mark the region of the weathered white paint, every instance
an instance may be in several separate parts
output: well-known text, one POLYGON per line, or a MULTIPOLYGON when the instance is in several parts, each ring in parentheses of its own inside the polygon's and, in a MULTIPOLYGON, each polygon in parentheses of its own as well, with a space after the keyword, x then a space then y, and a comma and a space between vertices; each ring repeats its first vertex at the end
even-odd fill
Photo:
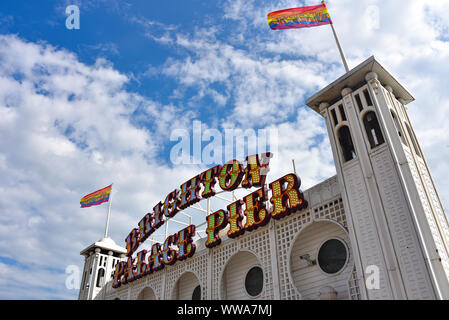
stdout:
POLYGON ((199 281, 197 277, 191 272, 186 272, 180 277, 175 286, 173 290, 173 296, 172 294, 173 299, 178 300, 192 300, 192 295, 195 288, 199 285, 199 281))
POLYGON ((139 294, 137 298, 137 300, 154 300, 156 299, 155 294, 152 288, 150 287, 145 287, 139 294))
POLYGON ((222 281, 222 291, 224 294, 223 299, 233 300, 237 300, 254 299, 258 297, 253 297, 248 294, 245 288, 245 278, 248 272, 252 267, 257 266, 261 266, 257 258, 254 254, 247 251, 241 251, 231 258, 227 264, 224 271, 222 281))
POLYGON ((348 300, 348 279, 353 267, 353 260, 348 249, 348 258, 345 267, 339 272, 333 275, 327 274, 320 269, 317 259, 319 249, 322 243, 330 239, 337 239, 342 241, 349 247, 349 238, 347 232, 341 227, 334 223, 325 221, 319 221, 311 224, 303 229, 303 230, 298 236, 293 245, 290 256, 290 270, 292 279, 303 299, 308 300, 320 298, 319 293, 322 288, 328 286, 332 287, 337 293, 337 300, 348 300), (304 260, 301 260, 300 257, 307 254, 311 257, 309 258, 316 261, 316 265, 311 265, 304 260))

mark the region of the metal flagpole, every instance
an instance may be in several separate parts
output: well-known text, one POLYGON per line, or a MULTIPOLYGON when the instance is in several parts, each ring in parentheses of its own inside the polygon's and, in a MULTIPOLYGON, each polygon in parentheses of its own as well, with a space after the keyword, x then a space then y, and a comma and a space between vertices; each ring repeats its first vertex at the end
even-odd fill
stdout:
MULTIPOLYGON (((333 23, 330 23, 333 33, 335 39, 341 56, 342 61, 346 70, 346 72, 349 72, 349 68, 347 63, 346 60, 344 53, 340 44, 337 34, 333 25, 333 23)), ((325 1, 323 0, 322 3, 324 5, 326 5, 325 1)), ((327 9, 327 6, 326 7, 327 9)))
POLYGON ((104 238, 106 238, 108 234, 109 223, 111 210, 112 194, 112 188, 113 184, 111 184, 111 189, 108 202, 108 212, 106 222, 104 238))

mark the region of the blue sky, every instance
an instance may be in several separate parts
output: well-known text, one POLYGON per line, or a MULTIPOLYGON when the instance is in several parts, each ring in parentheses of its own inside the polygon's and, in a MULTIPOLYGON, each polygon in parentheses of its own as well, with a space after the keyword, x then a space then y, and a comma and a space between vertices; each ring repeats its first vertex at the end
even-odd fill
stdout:
MULTIPOLYGON (((83 260, 78 252, 103 236, 106 205, 84 209, 79 209, 79 198, 114 182, 112 217, 109 235, 120 245, 141 217, 169 192, 208 166, 204 164, 175 164, 170 159, 170 152, 176 142, 169 139, 175 129, 191 132, 194 121, 201 121, 203 130, 275 129, 281 137, 269 177, 276 177, 291 171, 291 159, 295 159, 304 190, 335 174, 331 152, 323 120, 305 106, 304 99, 345 73, 329 26, 298 30, 270 31, 266 21, 266 14, 279 9, 316 4, 320 1, 189 0, 143 1, 93 0, 41 1, 5 0, 0 3, 0 188, 3 196, 0 200, 0 299, 77 299, 78 290, 67 290, 65 268, 70 265, 83 266, 83 260), (65 25, 67 6, 73 4, 80 8, 80 30, 68 30, 65 25)), ((417 98, 409 107, 409 114, 445 206, 449 204, 449 184, 447 180, 449 149, 447 134, 449 116, 448 61, 449 1, 411 0, 406 7, 398 1, 374 0, 329 0, 328 6, 351 68, 373 55, 417 98)))

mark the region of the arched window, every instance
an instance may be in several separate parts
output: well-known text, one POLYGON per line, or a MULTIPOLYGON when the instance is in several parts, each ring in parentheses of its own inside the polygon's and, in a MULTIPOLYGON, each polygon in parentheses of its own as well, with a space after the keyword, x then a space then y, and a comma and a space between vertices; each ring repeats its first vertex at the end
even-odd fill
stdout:
POLYGON ((391 110, 391 114, 393 119, 396 130, 403 144, 407 145, 406 139, 402 133, 400 125, 397 117, 393 110, 391 110))
POLYGON ((90 268, 89 273, 88 279, 86 279, 86 289, 89 288, 90 284, 92 281, 92 268, 90 268))
POLYGON ((100 288, 101 287, 103 283, 104 273, 104 269, 102 268, 100 268, 98 272, 97 279, 96 287, 100 288))
POLYGON ((338 137, 340 144, 343 156, 345 162, 349 161, 355 158, 356 156, 354 145, 351 136, 349 128, 346 126, 342 126, 338 131, 338 137))
POLYGON ((334 124, 334 126, 337 126, 338 124, 338 119, 334 108, 333 110, 332 108, 331 113, 334 124))
POLYGON ((414 134, 407 122, 405 122, 405 125, 406 127, 411 140, 416 154, 421 157, 422 157, 419 147, 414 134))
POLYGON ((194 290, 192 294, 192 300, 201 300, 201 288, 199 284, 194 290))
POLYGON ((373 104, 369 93, 367 89, 363 90, 363 93, 368 106, 373 106, 373 104))
POLYGON ((363 119, 364 124, 367 136, 371 146, 371 148, 377 147, 385 142, 383 135, 378 122, 376 114, 372 111, 371 111, 367 113, 366 113, 363 119))
POLYGON ((86 276, 87 272, 85 271, 84 271, 81 283, 81 287, 84 288, 85 286, 86 280, 86 276))
POLYGON ((356 94, 355 97, 356 103, 359 110, 361 113, 363 110, 363 105, 359 94, 356 94))
POLYGON ((339 105, 339 109, 342 121, 347 121, 346 115, 344 110, 343 105, 339 105))

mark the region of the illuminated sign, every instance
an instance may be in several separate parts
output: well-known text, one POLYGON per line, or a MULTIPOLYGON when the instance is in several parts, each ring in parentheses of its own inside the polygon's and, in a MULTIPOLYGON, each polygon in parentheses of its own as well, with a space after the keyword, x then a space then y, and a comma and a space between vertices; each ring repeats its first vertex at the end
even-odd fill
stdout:
POLYGON ((222 243, 218 232, 228 226, 227 236, 231 238, 237 238, 246 232, 250 232, 266 225, 271 218, 280 219, 294 211, 306 208, 307 204, 300 189, 300 179, 294 174, 288 174, 266 186, 265 182, 272 153, 264 153, 259 156, 255 155, 246 157, 246 166, 236 160, 232 160, 223 165, 211 168, 192 178, 167 195, 165 199, 154 206, 153 211, 145 215, 131 232, 126 239, 126 245, 128 260, 117 263, 112 287, 117 287, 163 269, 165 265, 173 265, 176 261, 186 259, 193 256, 196 248, 192 241, 196 231, 195 225, 191 225, 174 234, 167 237, 162 245, 158 243, 153 244, 150 251, 142 250, 133 258, 133 254, 143 242, 169 219, 173 217, 178 213, 201 200, 214 196, 216 192, 214 188, 217 183, 223 191, 232 191, 240 186, 247 189, 254 187, 260 188, 246 196, 228 205, 227 210, 221 209, 211 214, 206 217, 207 226, 206 230, 207 238, 205 244, 206 248, 212 248, 222 243), (268 199, 272 206, 270 210, 265 204, 268 199))

